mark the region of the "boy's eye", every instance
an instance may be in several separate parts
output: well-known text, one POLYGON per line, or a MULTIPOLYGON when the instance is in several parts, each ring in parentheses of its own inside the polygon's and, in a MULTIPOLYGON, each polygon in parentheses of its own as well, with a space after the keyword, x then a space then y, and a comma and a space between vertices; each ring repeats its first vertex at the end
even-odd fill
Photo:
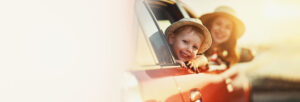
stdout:
POLYGON ((189 41, 183 40, 183 42, 187 44, 188 42, 189 41))
POLYGON ((198 50, 198 47, 197 46, 193 46, 194 49, 197 50, 198 50))

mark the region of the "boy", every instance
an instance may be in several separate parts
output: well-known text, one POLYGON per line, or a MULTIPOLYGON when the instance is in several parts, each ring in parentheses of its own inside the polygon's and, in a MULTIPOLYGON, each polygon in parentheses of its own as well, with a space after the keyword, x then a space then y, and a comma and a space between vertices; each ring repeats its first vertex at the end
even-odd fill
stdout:
POLYGON ((212 41, 211 36, 208 30, 202 24, 200 20, 191 18, 184 18, 174 23, 167 28, 165 33, 166 33, 167 40, 176 59, 176 62, 180 64, 182 67, 186 68, 186 66, 189 66, 194 71, 198 72, 204 70, 203 68, 207 68, 205 67, 204 67, 208 62, 205 56, 203 55, 197 55, 202 53, 208 49, 211 45, 212 41), (201 69, 198 69, 200 66, 202 68, 201 69))

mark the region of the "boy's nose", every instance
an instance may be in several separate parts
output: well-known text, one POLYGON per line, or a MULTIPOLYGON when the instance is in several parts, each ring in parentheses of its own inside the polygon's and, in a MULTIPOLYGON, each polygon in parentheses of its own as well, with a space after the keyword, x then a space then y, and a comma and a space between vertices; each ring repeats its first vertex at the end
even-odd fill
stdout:
POLYGON ((194 56, 193 51, 193 47, 189 47, 187 51, 189 55, 189 56, 193 58, 194 56))
POLYGON ((188 50, 186 50, 190 53, 192 53, 193 47, 192 46, 188 46, 188 50))

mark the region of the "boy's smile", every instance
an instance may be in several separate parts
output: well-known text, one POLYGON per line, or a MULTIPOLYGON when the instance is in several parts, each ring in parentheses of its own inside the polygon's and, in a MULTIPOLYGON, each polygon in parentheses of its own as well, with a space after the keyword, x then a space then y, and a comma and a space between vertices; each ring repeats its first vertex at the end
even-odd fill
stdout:
POLYGON ((188 52, 180 51, 179 54, 180 54, 180 58, 182 58, 186 60, 191 59, 192 53, 188 52))

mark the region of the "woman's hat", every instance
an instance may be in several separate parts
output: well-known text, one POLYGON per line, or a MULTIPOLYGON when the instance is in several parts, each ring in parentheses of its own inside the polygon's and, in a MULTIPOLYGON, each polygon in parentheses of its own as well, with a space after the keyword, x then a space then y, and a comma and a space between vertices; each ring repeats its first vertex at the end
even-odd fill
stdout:
POLYGON ((208 22, 212 20, 211 19, 216 17, 219 16, 223 16, 227 17, 232 20, 235 25, 234 26, 234 34, 237 34, 237 38, 239 38, 244 34, 245 30, 245 26, 243 22, 238 18, 237 18, 235 10, 230 7, 226 6, 221 6, 217 8, 216 8, 214 12, 212 13, 205 14, 200 17, 200 20, 205 24, 210 23, 208 22))
POLYGON ((203 25, 202 26, 202 22, 200 20, 192 18, 184 18, 180 20, 176 22, 175 22, 168 27, 165 32, 167 39, 169 39, 169 35, 173 33, 174 33, 174 31, 184 26, 193 26, 199 28, 201 30, 204 37, 204 40, 201 45, 199 49, 197 54, 203 53, 204 52, 209 48, 210 48, 212 42, 211 35, 207 28, 203 25))

